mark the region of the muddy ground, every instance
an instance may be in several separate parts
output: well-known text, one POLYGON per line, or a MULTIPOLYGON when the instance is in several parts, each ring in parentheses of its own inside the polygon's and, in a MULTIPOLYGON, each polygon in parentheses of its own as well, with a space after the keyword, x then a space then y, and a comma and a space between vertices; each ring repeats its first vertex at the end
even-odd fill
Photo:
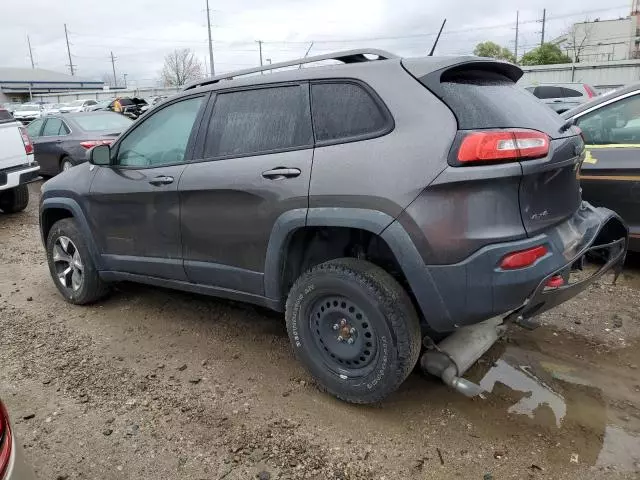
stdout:
POLYGON ((481 479, 531 479, 640 478, 640 261, 633 257, 617 286, 607 277, 574 300, 543 316, 544 326, 531 333, 514 327, 467 376, 491 391, 486 399, 468 399, 415 372, 388 401, 373 407, 351 406, 317 391, 312 380, 293 357, 281 316, 242 304, 130 284, 120 285, 109 298, 90 308, 65 304, 50 279, 38 233, 37 204, 38 185, 32 187, 32 203, 25 213, 0 218, 0 396, 7 403, 19 438, 40 479, 300 479, 419 479, 442 478, 481 479))

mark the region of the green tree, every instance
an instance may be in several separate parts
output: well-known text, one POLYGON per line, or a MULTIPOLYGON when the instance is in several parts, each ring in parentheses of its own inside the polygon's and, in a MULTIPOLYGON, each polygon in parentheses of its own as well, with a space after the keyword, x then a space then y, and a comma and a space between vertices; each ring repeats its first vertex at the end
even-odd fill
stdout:
POLYGON ((556 45, 548 43, 545 43, 540 46, 530 51, 523 55, 520 61, 521 65, 543 65, 554 64, 571 63, 571 58, 562 52, 560 48, 556 45))
POLYGON ((473 53, 477 56, 494 58, 508 61, 514 63, 517 61, 514 55, 510 50, 495 43, 490 41, 486 41, 478 44, 476 46, 473 53))

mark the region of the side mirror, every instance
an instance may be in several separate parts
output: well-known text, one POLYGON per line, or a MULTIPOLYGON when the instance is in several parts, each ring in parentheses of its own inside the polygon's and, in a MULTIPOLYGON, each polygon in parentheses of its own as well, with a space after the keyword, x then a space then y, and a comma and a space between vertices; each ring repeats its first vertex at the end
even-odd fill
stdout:
POLYGON ((89 163, 93 165, 102 166, 106 166, 110 165, 110 149, 109 145, 98 145, 89 150, 89 163))

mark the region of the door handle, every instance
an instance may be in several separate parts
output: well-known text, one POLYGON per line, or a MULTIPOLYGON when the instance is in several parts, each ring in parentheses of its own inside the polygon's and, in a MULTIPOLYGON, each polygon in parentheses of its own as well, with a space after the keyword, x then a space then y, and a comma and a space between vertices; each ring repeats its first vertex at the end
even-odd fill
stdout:
POLYGON ((301 174, 301 170, 297 168, 278 167, 264 172, 261 175, 265 178, 270 179, 274 179, 293 178, 298 176, 301 174))
POLYGON ((553 103, 560 103, 564 100, 553 100, 553 103))
POLYGON ((59 139, 54 142, 57 144, 59 144, 63 142, 61 139, 59 139))
POLYGON ((158 176, 149 181, 150 184, 155 186, 168 185, 173 183, 174 182, 174 178, 170 176, 158 176))

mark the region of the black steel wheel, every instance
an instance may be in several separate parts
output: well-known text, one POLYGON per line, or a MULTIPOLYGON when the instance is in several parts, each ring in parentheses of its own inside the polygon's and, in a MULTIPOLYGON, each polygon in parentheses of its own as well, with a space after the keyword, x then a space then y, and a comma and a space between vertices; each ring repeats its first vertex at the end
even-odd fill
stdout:
POLYGON ((364 260, 345 258, 330 261, 314 267, 300 277, 292 288, 287 299, 286 318, 288 332, 296 354, 315 378, 320 387, 339 398, 354 403, 371 403, 379 401, 398 388, 414 367, 418 359, 421 343, 419 320, 409 296, 395 279, 382 269, 364 260))

